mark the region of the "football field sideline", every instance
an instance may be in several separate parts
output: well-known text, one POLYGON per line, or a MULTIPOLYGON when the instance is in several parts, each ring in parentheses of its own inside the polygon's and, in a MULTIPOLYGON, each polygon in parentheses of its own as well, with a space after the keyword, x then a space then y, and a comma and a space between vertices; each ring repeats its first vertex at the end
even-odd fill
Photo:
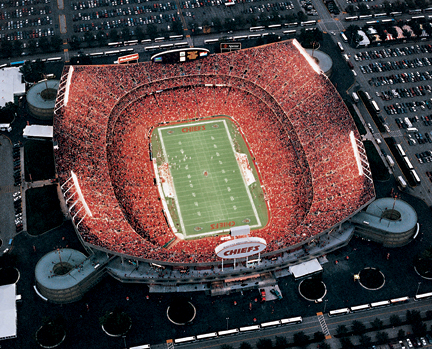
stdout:
POLYGON ((168 163, 174 188, 174 204, 181 231, 186 238, 215 235, 225 231, 228 232, 231 226, 250 225, 252 229, 261 227, 261 222, 251 193, 243 177, 242 172, 236 158, 236 153, 231 135, 227 123, 227 119, 221 118, 216 118, 211 120, 157 127, 157 132, 161 145, 163 156, 163 163, 168 163))

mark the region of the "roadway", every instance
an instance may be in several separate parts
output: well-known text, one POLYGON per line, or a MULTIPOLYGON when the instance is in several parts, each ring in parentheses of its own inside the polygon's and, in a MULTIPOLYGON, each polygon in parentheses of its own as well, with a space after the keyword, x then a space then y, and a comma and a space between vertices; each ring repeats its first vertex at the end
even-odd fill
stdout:
MULTIPOLYGON (((287 341, 292 343, 294 334, 303 331, 309 338, 313 338, 315 332, 322 332, 322 328, 317 316, 312 316, 303 319, 302 324, 289 325, 236 334, 229 336, 183 344, 175 345, 183 349, 219 349, 222 345, 227 344, 233 346, 235 349, 239 347, 242 342, 247 342, 253 346, 261 339, 268 338, 274 342, 276 336, 286 337, 287 341)), ((391 315, 398 315, 402 321, 405 321, 407 310, 417 310, 424 316, 427 310, 431 310, 432 300, 417 301, 410 300, 406 303, 345 315, 330 317, 324 315, 325 322, 332 337, 326 340, 334 349, 340 346, 339 341, 335 336, 338 327, 344 325, 350 330, 353 320, 361 321, 366 327, 370 328, 370 323, 377 318, 383 321, 384 326, 389 324, 391 315)), ((390 338, 396 338, 399 329, 403 328, 407 334, 411 331, 410 326, 405 325, 395 328, 390 328, 384 331, 388 333, 390 338)), ((354 345, 360 344, 358 335, 350 337, 354 345)), ((161 349, 166 349, 166 343, 152 346, 152 348, 161 349)), ((316 344, 311 344, 309 348, 316 348, 316 344)), ((373 331, 367 334, 373 338, 373 331)))

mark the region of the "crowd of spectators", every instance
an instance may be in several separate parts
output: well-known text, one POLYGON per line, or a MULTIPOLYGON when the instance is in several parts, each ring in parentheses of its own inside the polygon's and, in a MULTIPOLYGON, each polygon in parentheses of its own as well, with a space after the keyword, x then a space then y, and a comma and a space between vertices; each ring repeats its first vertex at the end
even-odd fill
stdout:
MULTIPOLYGON (((359 135, 343 102, 328 78, 314 70, 292 42, 288 41, 224 54, 212 55, 204 59, 180 64, 166 65, 148 62, 139 64, 107 66, 76 66, 71 74, 68 101, 57 113, 54 124, 55 138, 59 147, 56 153, 57 170, 63 184, 70 176, 70 170, 77 174, 81 190, 92 214, 81 221, 85 212, 77 205, 71 209, 76 222, 80 221, 78 229, 85 242, 113 251, 144 259, 180 263, 200 263, 217 261, 213 249, 222 242, 219 237, 209 237, 196 240, 180 240, 171 230, 167 223, 155 181, 154 166, 149 151, 150 136, 154 127, 160 124, 223 115, 229 115, 246 137, 264 189, 269 216, 269 223, 261 229, 252 231, 251 235, 264 238, 267 242, 267 252, 291 248, 334 226, 356 212, 374 197, 373 182, 359 172, 349 136, 352 131, 358 140, 359 135)), ((70 71, 65 67, 64 75, 70 71)))

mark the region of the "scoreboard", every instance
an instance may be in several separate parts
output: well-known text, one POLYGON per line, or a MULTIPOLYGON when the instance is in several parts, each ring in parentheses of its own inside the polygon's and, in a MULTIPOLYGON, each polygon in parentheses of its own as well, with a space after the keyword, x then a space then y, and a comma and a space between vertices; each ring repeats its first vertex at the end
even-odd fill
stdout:
POLYGON ((151 57, 151 61, 155 63, 159 63, 172 64, 190 61, 203 58, 209 56, 209 50, 202 48, 184 48, 180 49, 176 49, 163 52, 156 54, 151 57))

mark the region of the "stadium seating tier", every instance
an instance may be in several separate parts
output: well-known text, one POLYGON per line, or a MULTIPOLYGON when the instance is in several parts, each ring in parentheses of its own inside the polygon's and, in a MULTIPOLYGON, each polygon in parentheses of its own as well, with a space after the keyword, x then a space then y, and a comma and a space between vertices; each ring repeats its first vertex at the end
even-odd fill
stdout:
POLYGON ((223 115, 229 115, 243 132, 255 160, 264 188, 270 215, 267 227, 252 231, 251 235, 264 238, 267 242, 266 253, 287 249, 307 241, 351 216, 374 198, 373 182, 359 171, 350 138, 350 132, 359 141, 359 135, 345 105, 328 78, 309 63, 304 52, 294 40, 223 54, 211 55, 205 59, 174 65, 166 65, 149 62, 127 65, 89 66, 65 67, 64 74, 69 74, 68 99, 57 112, 54 121, 57 172, 62 183, 66 183, 72 170, 77 176, 81 190, 92 216, 75 207, 70 210, 82 239, 88 244, 118 253, 149 260, 177 263, 205 263, 218 261, 213 249, 222 242, 220 237, 210 237, 197 240, 180 240, 170 245, 176 238, 166 222, 158 190, 154 183, 154 173, 149 151, 149 140, 152 129, 159 124, 223 115))

